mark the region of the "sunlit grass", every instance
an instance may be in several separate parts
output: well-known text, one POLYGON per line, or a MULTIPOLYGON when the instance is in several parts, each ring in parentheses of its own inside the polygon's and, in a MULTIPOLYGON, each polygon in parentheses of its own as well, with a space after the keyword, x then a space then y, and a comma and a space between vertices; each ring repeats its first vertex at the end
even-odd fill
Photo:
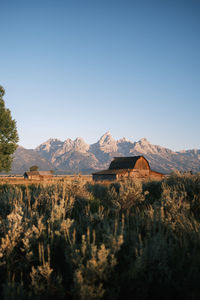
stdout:
POLYGON ((127 181, 102 184, 94 183, 83 177, 62 178, 57 181, 37 183, 30 182, 25 184, 0 184, 0 272, 1 284, 0 295, 1 299, 131 299, 190 299, 199 299, 200 261, 200 176, 175 174, 161 181, 144 182, 136 181, 127 181))

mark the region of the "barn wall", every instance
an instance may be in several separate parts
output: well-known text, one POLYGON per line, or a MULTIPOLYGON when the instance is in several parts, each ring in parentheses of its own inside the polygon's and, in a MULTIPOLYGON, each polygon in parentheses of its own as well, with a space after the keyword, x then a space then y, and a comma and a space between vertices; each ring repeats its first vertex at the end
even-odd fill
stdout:
POLYGON ((149 170, 150 169, 149 166, 148 162, 142 157, 139 159, 138 159, 135 165, 135 169, 145 170, 149 170))

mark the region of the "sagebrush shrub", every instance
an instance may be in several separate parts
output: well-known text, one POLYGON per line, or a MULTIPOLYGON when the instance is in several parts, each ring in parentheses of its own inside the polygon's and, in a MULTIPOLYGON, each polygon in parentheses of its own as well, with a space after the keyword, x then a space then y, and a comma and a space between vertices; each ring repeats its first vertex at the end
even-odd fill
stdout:
POLYGON ((200 263, 200 175, 174 174, 161 181, 153 181, 145 182, 126 180, 105 185, 86 183, 79 178, 69 182, 65 181, 51 184, 41 184, 25 186, 21 185, 0 185, 0 280, 1 284, 0 295, 1 299, 132 299, 173 299, 199 299, 200 263))

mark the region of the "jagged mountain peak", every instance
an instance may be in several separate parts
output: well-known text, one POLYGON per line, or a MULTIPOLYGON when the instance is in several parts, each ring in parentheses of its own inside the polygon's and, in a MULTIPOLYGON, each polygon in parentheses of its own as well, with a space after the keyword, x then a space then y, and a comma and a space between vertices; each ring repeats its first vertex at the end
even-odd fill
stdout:
POLYGON ((41 144, 35 149, 37 152, 48 160, 51 161, 52 157, 53 157, 55 152, 61 147, 63 146, 64 142, 63 142, 59 140, 54 138, 50 138, 45 142, 41 144))
POLYGON ((134 143, 134 147, 131 149, 131 153, 140 153, 144 155, 148 155, 146 154, 153 155, 166 155, 171 154, 176 155, 176 152, 174 152, 171 150, 158 145, 151 144, 146 138, 143 138, 138 141, 134 143))
POLYGON ((73 151, 81 152, 85 152, 89 149, 89 145, 85 142, 83 138, 79 137, 77 137, 73 142, 73 140, 69 138, 65 140, 62 147, 59 148, 56 153, 58 155, 63 155, 65 153, 73 151))
POLYGON ((60 143, 60 140, 56 138, 50 138, 46 141, 49 142, 51 143, 52 142, 58 142, 59 141, 60 143))
POLYGON ((43 148, 41 149, 45 150, 45 149, 47 150, 49 150, 47 149, 53 145, 58 144, 64 143, 58 139, 54 138, 49 138, 49 139, 38 146, 37 145, 36 150, 43 148))
POLYGON ((82 137, 78 137, 73 141, 76 143, 86 143, 82 137))
POLYGON ((124 137, 118 140, 117 139, 117 143, 133 143, 131 141, 124 137))
POLYGON ((115 141, 110 132, 111 131, 107 131, 106 133, 102 135, 98 142, 99 142, 99 144, 109 143, 113 141, 115 141))
POLYGON ((88 150, 89 149, 89 145, 85 142, 83 138, 79 137, 75 139, 74 144, 74 149, 77 151, 84 152, 88 150))
POLYGON ((73 143, 73 140, 69 138, 67 138, 64 142, 64 144, 71 143, 73 143))
POLYGON ((73 150, 73 147, 74 143, 72 139, 69 138, 65 140, 62 148, 60 149, 58 149, 59 154, 66 152, 69 152, 72 148, 73 150))
POLYGON ((92 145, 91 145, 90 149, 93 149, 95 151, 101 151, 105 153, 107 153, 116 152, 118 149, 116 140, 112 137, 111 133, 109 131, 102 135, 98 142, 92 145))
POLYGON ((40 147, 42 145, 50 145, 60 143, 61 143, 63 142, 56 138, 49 138, 49 139, 37 147, 40 147))
MULTIPOLYGON (((125 137, 121 139, 117 140, 114 139, 109 131, 106 131, 95 144, 89 145, 85 142, 83 138, 78 137, 74 140, 68 138, 63 142, 54 138, 49 139, 34 150, 28 152, 31 156, 35 156, 34 151, 39 154, 38 161, 41 161, 41 156, 55 167, 61 170, 66 170, 75 171, 91 170, 104 169, 108 167, 113 157, 118 156, 125 156, 144 155, 148 160, 152 169, 163 172, 169 172, 172 170, 176 169, 184 171, 187 170, 200 171, 200 150, 196 149, 176 152, 158 145, 151 144, 146 138, 143 138, 138 141, 134 142, 127 140, 125 137)), ((19 147, 16 153, 17 161, 20 161, 20 156, 22 157, 21 161, 24 161, 23 157, 24 153, 23 148, 19 147)))
POLYGON ((138 143, 143 144, 150 144, 150 142, 145 138, 141 138, 138 142, 138 143))

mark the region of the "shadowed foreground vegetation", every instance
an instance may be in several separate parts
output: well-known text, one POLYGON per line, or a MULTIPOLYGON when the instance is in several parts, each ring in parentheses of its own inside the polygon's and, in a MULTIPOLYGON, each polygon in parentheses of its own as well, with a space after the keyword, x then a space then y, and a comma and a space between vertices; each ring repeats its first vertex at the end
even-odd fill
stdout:
POLYGON ((0 299, 92 299, 200 299, 200 176, 196 175, 174 175, 160 182, 118 182, 105 186, 98 184, 84 183, 80 180, 76 180, 48 185, 0 185, 0 299))

